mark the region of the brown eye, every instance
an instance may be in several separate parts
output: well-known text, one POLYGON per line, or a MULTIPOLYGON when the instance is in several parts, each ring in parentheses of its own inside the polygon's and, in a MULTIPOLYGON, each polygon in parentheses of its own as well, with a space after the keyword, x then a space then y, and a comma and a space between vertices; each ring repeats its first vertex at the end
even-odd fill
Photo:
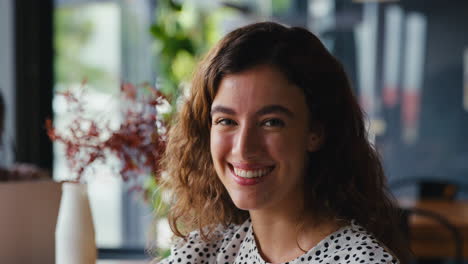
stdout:
POLYGON ((235 125, 235 122, 233 120, 229 119, 220 119, 215 122, 216 125, 229 126, 235 125))
POLYGON ((269 119, 265 121, 264 121, 263 125, 267 127, 284 127, 285 123, 281 120, 276 118, 272 119, 269 119))

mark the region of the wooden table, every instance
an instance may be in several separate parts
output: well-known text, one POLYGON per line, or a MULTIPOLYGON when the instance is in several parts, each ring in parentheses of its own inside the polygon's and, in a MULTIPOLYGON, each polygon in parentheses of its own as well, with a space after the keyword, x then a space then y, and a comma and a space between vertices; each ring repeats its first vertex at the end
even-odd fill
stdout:
MULTIPOLYGON (((454 256, 455 246, 451 233, 443 226, 434 220, 426 217, 414 215, 410 217, 411 249, 417 257, 430 257, 428 258, 446 257, 450 258, 454 256)), ((404 208, 415 208, 427 210, 437 213, 444 217, 451 223, 458 228, 464 243, 463 250, 464 259, 468 259, 468 201, 446 201, 424 200, 416 201, 415 200, 399 200, 400 206, 404 208)))

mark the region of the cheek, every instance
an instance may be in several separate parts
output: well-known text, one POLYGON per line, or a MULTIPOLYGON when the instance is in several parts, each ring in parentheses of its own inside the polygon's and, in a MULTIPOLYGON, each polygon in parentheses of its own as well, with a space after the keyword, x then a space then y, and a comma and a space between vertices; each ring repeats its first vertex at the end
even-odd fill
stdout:
POLYGON ((230 151, 228 138, 220 133, 212 129, 210 137, 210 150, 213 161, 215 165, 216 168, 219 163, 220 161, 224 159, 229 152, 230 151))
POLYGON ((281 156, 282 153, 284 153, 288 151, 288 145, 285 138, 280 136, 274 135, 276 136, 271 136, 266 138, 265 141, 265 145, 268 150, 269 154, 275 157, 281 156))
POLYGON ((306 147, 306 140, 300 135, 296 134, 292 135, 289 134, 285 135, 280 135, 268 137, 265 143, 270 155, 274 158, 278 160, 303 160, 302 157, 307 154, 306 147))

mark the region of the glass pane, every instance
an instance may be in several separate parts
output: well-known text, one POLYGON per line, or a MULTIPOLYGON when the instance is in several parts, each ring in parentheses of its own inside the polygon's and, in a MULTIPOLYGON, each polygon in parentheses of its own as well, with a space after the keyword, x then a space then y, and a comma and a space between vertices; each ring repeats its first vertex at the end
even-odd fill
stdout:
MULTIPOLYGON (((84 91, 81 98, 85 102, 86 116, 98 121, 98 126, 109 122, 112 129, 118 128, 123 120, 126 105, 120 101, 120 83, 127 82, 136 85, 155 82, 154 57, 152 53, 153 38, 149 29, 153 21, 154 1, 146 0, 119 1, 115 0, 104 1, 74 0, 55 0, 55 68, 56 74, 55 91, 84 91)), ((84 174, 89 186, 89 192, 95 223, 98 248, 107 248, 140 250, 143 254, 143 249, 156 243, 155 232, 150 228, 153 220, 152 212, 143 201, 141 193, 129 191, 135 182, 123 182, 119 170, 123 165, 110 155, 104 164, 98 164, 90 169, 86 169, 84 174)), ((54 123, 59 131, 73 120, 73 113, 67 112, 69 105, 63 96, 58 95, 54 96, 54 123)), ((61 144, 55 144, 54 178, 59 180, 71 177, 72 173, 68 168, 65 150, 61 144)), ((167 231, 162 222, 156 226, 161 234, 167 231)), ((146 174, 138 175, 138 181, 144 181, 146 174)))
POLYGON ((0 135, 0 167, 8 167, 13 163, 14 157, 14 151, 12 142, 15 140, 15 124, 14 120, 15 112, 15 105, 13 104, 15 91, 14 90, 14 42, 14 2, 9 0, 0 2, 0 34, 2 37, 0 44, 0 69, 0 91, 5 107, 3 110, 4 118, 2 126, 4 130, 0 135))
MULTIPOLYGON (((55 92, 62 92, 69 89, 76 90, 82 89, 86 91, 84 99, 89 115, 118 123, 120 116, 118 103, 114 97, 119 92, 121 64, 120 47, 121 32, 120 27, 120 9, 118 4, 113 2, 97 2, 87 1, 82 4, 69 4, 63 3, 56 5, 54 16, 55 20, 55 70, 56 74, 55 87, 55 92)), ((98 247, 120 247, 122 243, 122 183, 108 165, 97 166, 89 179, 89 194, 95 223, 97 243, 98 247)), ((64 147, 56 142, 54 146, 54 179, 63 180, 72 177, 73 173, 68 168, 64 147)), ((67 112, 67 103, 63 96, 55 95, 53 103, 54 115, 54 123, 59 130, 73 121, 73 113, 67 112)))

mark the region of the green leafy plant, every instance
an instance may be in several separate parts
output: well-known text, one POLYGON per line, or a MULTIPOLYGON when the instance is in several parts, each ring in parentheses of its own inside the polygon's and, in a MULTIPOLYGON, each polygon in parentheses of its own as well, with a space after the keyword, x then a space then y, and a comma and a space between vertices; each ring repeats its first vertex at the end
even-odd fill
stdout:
POLYGON ((84 76, 95 84, 92 88, 107 91, 113 89, 108 84, 113 82, 112 76, 100 67, 88 64, 77 55, 82 53, 95 31, 95 26, 91 20, 83 16, 79 9, 71 7, 60 7, 54 13, 54 46, 56 52, 54 66, 56 82, 60 84, 80 83, 84 76))
POLYGON ((198 59, 219 37, 216 29, 215 16, 209 15, 202 9, 189 3, 180 4, 170 0, 160 0, 158 4, 155 23, 151 27, 151 32, 155 39, 155 47, 158 58, 157 72, 161 75, 159 79, 160 83, 159 86, 164 94, 169 97, 173 105, 183 90, 185 85, 189 79, 198 59))

